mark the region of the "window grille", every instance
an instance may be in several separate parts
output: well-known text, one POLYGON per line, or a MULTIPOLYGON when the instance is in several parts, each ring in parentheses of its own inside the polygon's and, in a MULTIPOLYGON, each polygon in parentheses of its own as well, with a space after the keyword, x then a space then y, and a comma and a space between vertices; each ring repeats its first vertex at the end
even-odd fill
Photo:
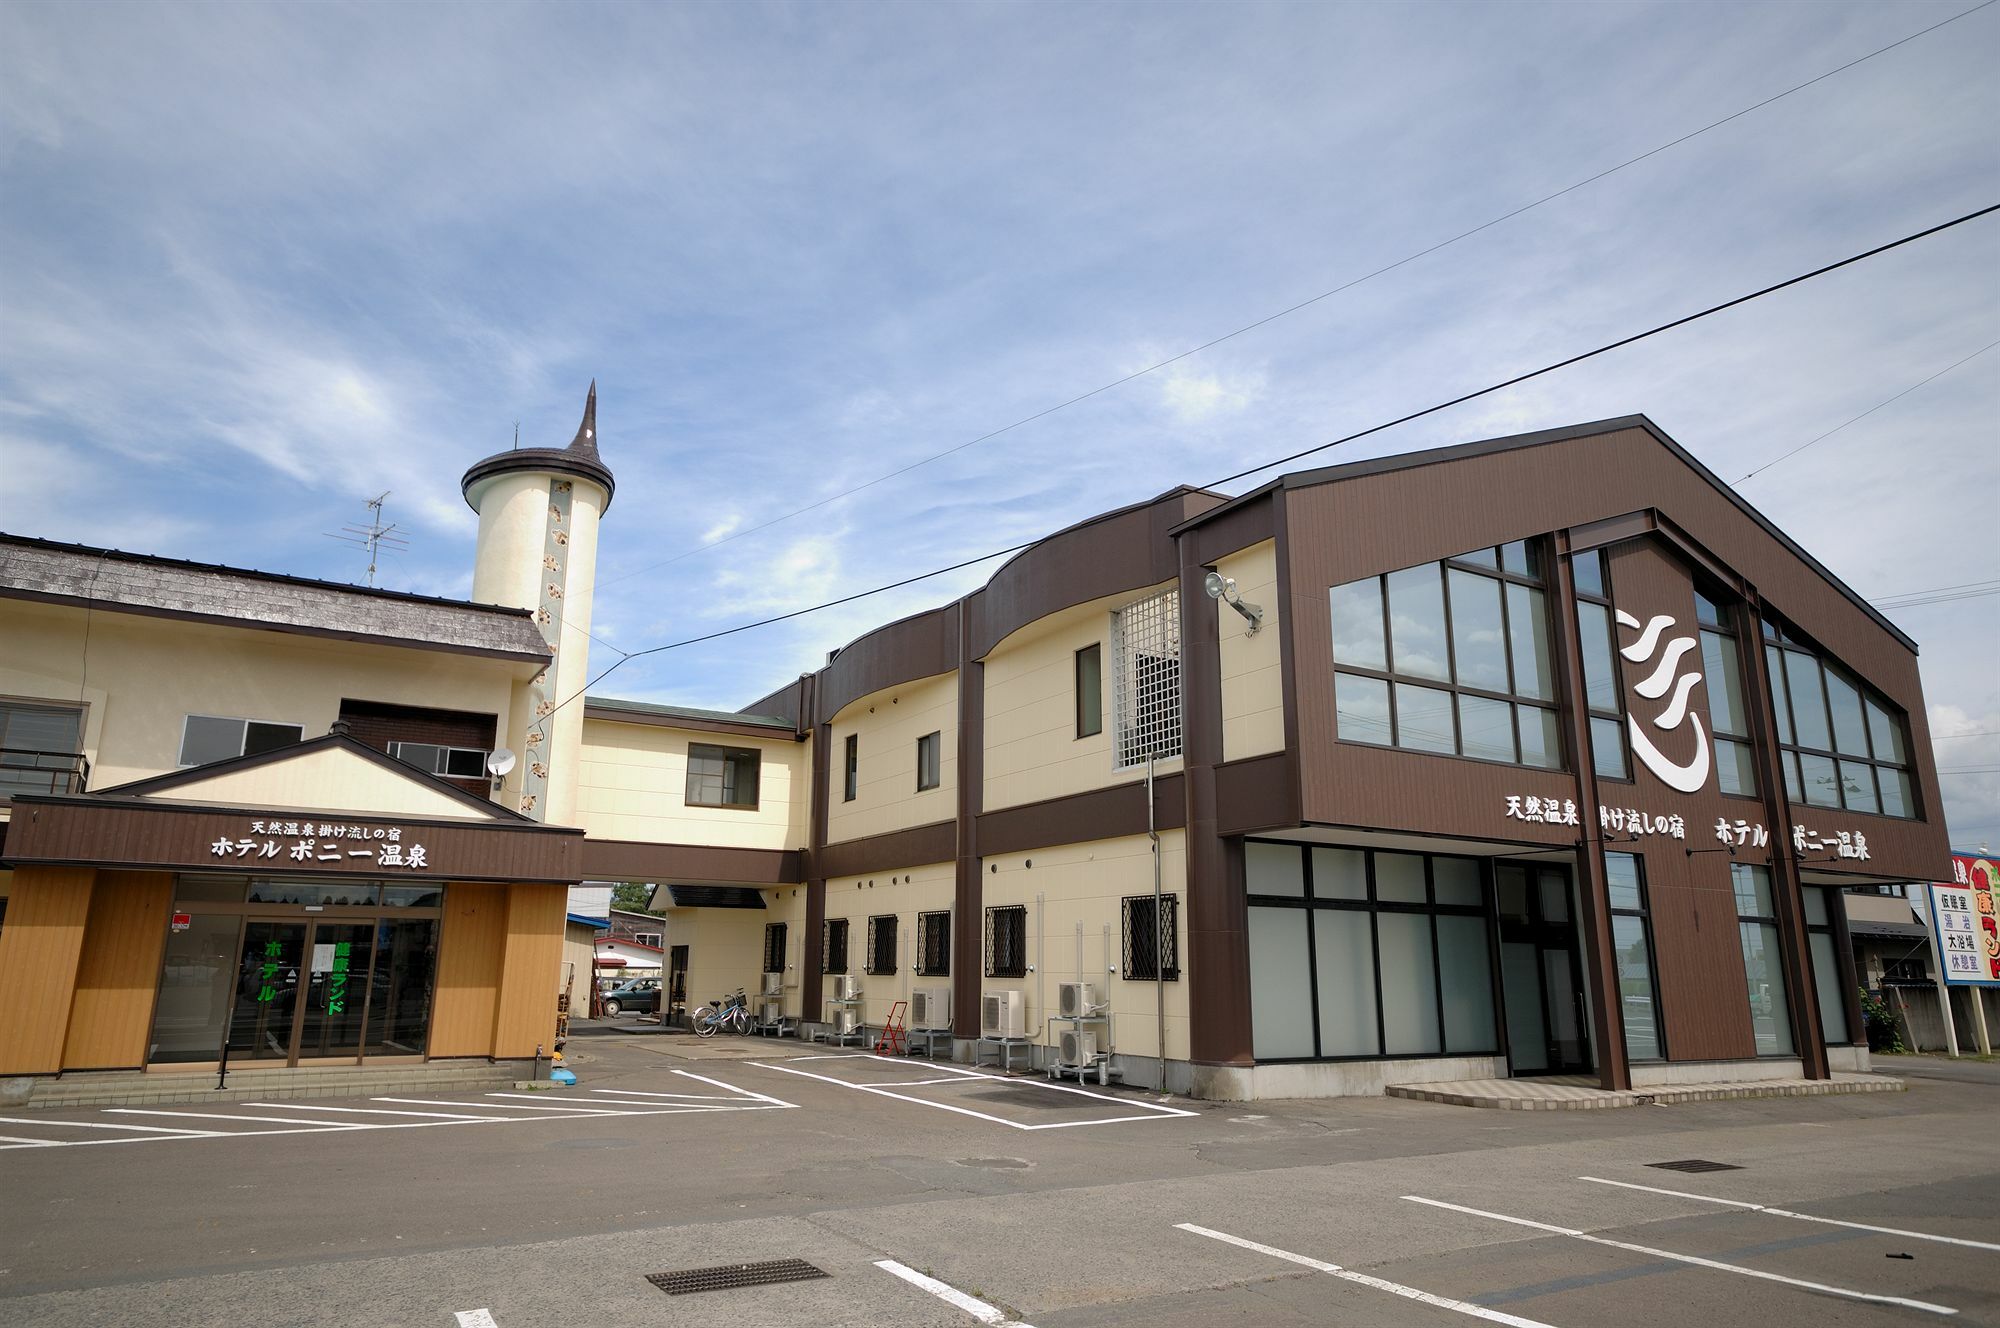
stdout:
POLYGON ((896 971, 897 955, 897 917, 893 915, 879 915, 868 918, 867 955, 867 973, 877 975, 892 974, 896 971))
POLYGON ((765 926, 762 973, 783 973, 784 963, 786 945, 786 923, 772 923, 765 926))
POLYGON ((845 975, 848 970, 847 954, 848 924, 847 919, 828 919, 823 922, 822 955, 822 973, 830 975, 845 975))
POLYGON ((921 976, 948 976, 950 972, 951 942, 951 914, 947 912, 919 913, 916 962, 916 975, 921 976))
POLYGON ((986 977, 1024 977, 1026 973, 1026 906, 986 908, 986 977))
POLYGON ((1173 894, 1162 894, 1158 900, 1165 927, 1156 925, 1154 896, 1148 895, 1126 897, 1123 901, 1123 977, 1128 980, 1147 981, 1177 981, 1179 977, 1177 924, 1178 898, 1173 894))
POLYGON ((1115 767, 1122 769, 1144 764, 1148 757, 1163 759, 1180 756, 1182 749, 1179 591, 1172 590, 1125 607, 1114 614, 1114 704, 1116 719, 1115 767))

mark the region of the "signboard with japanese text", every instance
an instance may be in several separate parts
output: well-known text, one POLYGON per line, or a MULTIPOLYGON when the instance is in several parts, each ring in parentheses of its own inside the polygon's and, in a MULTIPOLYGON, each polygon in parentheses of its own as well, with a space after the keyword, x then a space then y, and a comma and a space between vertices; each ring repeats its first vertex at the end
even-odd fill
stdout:
POLYGON ((429 868, 428 851, 422 843, 405 841, 405 827, 272 819, 248 821, 247 835, 233 839, 225 832, 209 845, 210 856, 217 859, 262 861, 275 859, 292 863, 344 863, 351 867, 376 867, 421 871, 429 868))
POLYGON ((1990 857, 1953 854, 1953 883, 1929 885, 1930 912, 1940 960, 1940 973, 1948 985, 2000 986, 2000 862, 1990 857))

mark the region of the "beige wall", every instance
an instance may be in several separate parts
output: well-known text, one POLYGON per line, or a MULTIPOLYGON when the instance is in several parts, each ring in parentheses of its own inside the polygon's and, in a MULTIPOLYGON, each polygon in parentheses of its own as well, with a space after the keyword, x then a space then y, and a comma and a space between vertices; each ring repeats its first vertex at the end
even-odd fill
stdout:
MULTIPOLYGON (((1003 639, 984 660, 985 734, 983 807, 993 810, 1143 780, 1144 770, 1113 770, 1113 672, 1110 616, 1115 609, 1160 592, 1164 587, 1102 599, 1042 618, 1003 639), (1076 738, 1075 653, 1095 642, 1102 647, 1102 732, 1087 738, 1076 738)), ((1159 762, 1160 774, 1180 769, 1180 759, 1159 762)))
MULTIPOLYGON (((752 1014, 756 1012, 755 998, 759 985, 765 923, 784 920, 769 910, 692 908, 670 910, 667 916, 674 943, 689 945, 687 1007, 690 1012, 742 988, 751 999, 752 1014)), ((796 948, 796 934, 787 938, 796 948)))
MULTIPOLYGON (((1067 1025, 1047 1022, 1057 1011, 1058 983, 1077 980, 1098 984, 1113 1017, 1111 1050, 1120 1055, 1151 1056, 1158 1054, 1157 983, 1122 979, 1122 898, 1153 893, 1151 844, 1144 835, 1038 849, 1026 854, 986 859, 999 870, 983 876, 985 908, 1021 905, 1027 907, 1028 961, 1035 971, 1020 979, 981 978, 982 992, 1015 989, 1025 992, 1028 1032, 1032 1040, 1054 1046, 1067 1025)), ((1172 829, 1161 834, 1163 892, 1179 896, 1177 918, 1181 980, 1165 983, 1168 1059, 1188 1058, 1187 902, 1183 832, 1172 829)), ((983 955, 963 957, 983 966, 983 955)))
MULTIPOLYGON (((832 879, 827 882, 825 912, 826 919, 845 918, 849 921, 847 973, 861 977, 864 1001, 861 1008, 863 1023, 879 1026, 885 1022, 895 1001, 908 999, 914 985, 951 988, 949 975, 915 976, 917 917, 920 912, 952 912, 955 893, 955 864, 948 862, 902 868, 866 876, 832 879), (897 916, 897 958, 893 974, 867 975, 868 918, 879 915, 897 916)), ((830 979, 822 977, 822 989, 806 1017, 816 1020, 827 1019, 825 1002, 834 989, 830 979)), ((811 943, 817 946, 821 938, 814 936, 811 943)), ((952 955, 954 968, 961 957, 952 955)))
POLYGON ((827 842, 835 843, 952 819, 956 811, 957 677, 956 671, 867 695, 851 704, 832 719, 829 759, 827 842), (917 791, 917 739, 934 731, 940 732, 940 783, 935 789, 917 791), (855 800, 844 801, 845 742, 849 734, 858 735, 858 786, 855 800))
POLYGON ((728 734, 592 719, 583 728, 582 773, 577 802, 579 822, 593 838, 657 843, 695 844, 754 849, 797 849, 808 841, 807 807, 810 791, 810 745, 784 738, 767 740, 728 734), (690 742, 751 749, 761 752, 759 804, 755 811, 687 806, 685 800, 687 758, 690 742))
POLYGON ((1241 599, 1263 610, 1262 626, 1252 635, 1249 622, 1235 609, 1213 600, 1200 610, 1218 614, 1220 679, 1224 761, 1281 751, 1284 747, 1284 702, 1280 658, 1280 613, 1275 542, 1265 541, 1216 561, 1217 572, 1235 579, 1241 599))
POLYGON ((91 765, 90 788, 99 789, 176 770, 185 716, 199 714, 299 724, 308 739, 323 735, 337 718, 343 697, 496 714, 499 734, 511 733, 513 679, 532 666, 444 652, 365 644, 103 611, 86 614, 81 609, 9 600, 0 611, 0 696, 74 703, 81 691, 87 706, 84 748, 91 765))

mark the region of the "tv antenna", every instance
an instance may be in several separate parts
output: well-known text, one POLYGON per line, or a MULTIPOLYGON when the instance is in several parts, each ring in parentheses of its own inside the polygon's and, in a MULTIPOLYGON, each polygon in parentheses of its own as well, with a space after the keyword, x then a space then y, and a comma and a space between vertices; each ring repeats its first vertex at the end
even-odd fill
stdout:
POLYGON ((365 549, 368 554, 367 583, 371 588, 375 587, 379 555, 385 553, 400 553, 408 548, 408 540, 398 533, 399 526, 382 523, 382 509, 390 490, 365 503, 369 513, 366 525, 349 525, 342 527, 342 533, 324 532, 327 537, 365 549))

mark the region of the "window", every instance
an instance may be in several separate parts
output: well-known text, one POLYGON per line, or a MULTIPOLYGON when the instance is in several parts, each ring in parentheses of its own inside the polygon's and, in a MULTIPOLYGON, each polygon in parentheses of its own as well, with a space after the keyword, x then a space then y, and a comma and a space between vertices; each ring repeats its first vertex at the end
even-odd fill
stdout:
POLYGON ((1177 895, 1165 893, 1158 898, 1159 915, 1156 919, 1154 895, 1128 896, 1123 901, 1123 977, 1130 981, 1177 981, 1180 975, 1178 966, 1177 895))
POLYGON ((634 932, 631 939, 636 944, 647 946, 657 949, 662 947, 663 934, 658 932, 634 932))
POLYGON ((1498 1040, 1484 867, 1475 859, 1248 840, 1244 849, 1248 907, 1253 1049, 1259 1061, 1494 1053, 1498 1040))
POLYGON ((893 915, 879 915, 868 918, 866 973, 874 975, 894 974, 897 968, 897 917, 893 915))
POLYGON ((1337 586, 1330 591, 1336 675, 1334 681, 1338 737, 1343 740, 1551 769, 1563 767, 1548 623, 1537 545, 1516 542, 1337 586))
POLYGON ((1609 591, 1608 565, 1602 548, 1573 554, 1571 564, 1577 599, 1577 621, 1589 723, 1593 767, 1598 778, 1628 780, 1630 776, 1626 729, 1622 714, 1620 680, 1609 591))
POLYGON ((1780 746, 1780 758, 1788 799, 1794 803, 1902 818, 1918 816, 1910 765, 1907 731, 1903 718, 1882 698, 1784 628, 1768 620, 1764 624, 1765 651, 1780 746))
POLYGON ((917 743, 917 791, 923 791, 938 788, 941 780, 941 732, 933 732, 918 738, 917 743))
POLYGON ((1758 1056, 1789 1056, 1794 1052, 1770 874, 1766 867, 1734 862, 1731 871, 1756 1052, 1758 1056))
POLYGON ((917 920, 917 947, 915 971, 918 976, 948 976, 950 972, 951 944, 951 914, 947 912, 919 913, 917 920))
POLYGON ((761 756, 757 750, 726 748, 708 744, 690 743, 688 751, 685 804, 691 806, 755 810, 758 806, 761 756))
POLYGON ((858 790, 858 734, 850 734, 845 737, 844 752, 844 789, 843 800, 852 802, 856 798, 858 790))
POLYGON ((822 973, 829 975, 845 975, 848 970, 847 953, 848 919, 828 919, 823 922, 822 949, 822 973))
POLYGON ((199 766, 240 756, 267 752, 299 742, 303 735, 299 725, 189 714, 185 720, 179 763, 183 767, 199 766))
POLYGON ((1178 590, 1173 590, 1117 611, 1113 618, 1115 714, 1116 718, 1115 768, 1122 769, 1144 764, 1149 758, 1166 759, 1181 755, 1180 628, 1178 590))
POLYGON ((1695 598, 1701 651, 1711 720, 1718 786, 1723 794, 1755 797, 1758 787, 1744 699, 1738 641, 1713 598, 1697 591, 1695 598))
POLYGON ((787 926, 783 923, 770 923, 765 925, 762 973, 783 973, 785 966, 786 938, 787 926))
POLYGON ((429 773, 449 778, 482 779, 487 776, 486 764, 488 753, 482 750, 397 741, 388 743, 388 755, 429 773))
POLYGON ((1026 929, 1027 911, 1025 906, 991 907, 985 910, 986 932, 985 940, 986 956, 985 974, 989 977, 1023 977, 1026 973, 1026 929))
POLYGON ((1833 910, 1842 907, 1837 888, 1806 887, 1802 893, 1814 979, 1816 1000, 1825 1042, 1828 1046, 1848 1044, 1852 1040, 1848 1024, 1843 973, 1836 935, 1833 910))
POLYGON ((1075 653, 1075 672, 1076 738, 1082 738, 1101 734, 1103 727, 1102 704, 1102 644, 1094 643, 1075 653))
POLYGON ((1621 1013, 1628 1058, 1632 1060, 1664 1060, 1663 1026, 1654 974, 1653 952, 1642 863, 1637 855, 1608 851, 1605 856, 1612 929, 1621 998, 1621 1013))
POLYGON ((83 764, 81 750, 83 711, 78 707, 0 701, 0 797, 21 793, 69 793, 82 791, 83 764))

